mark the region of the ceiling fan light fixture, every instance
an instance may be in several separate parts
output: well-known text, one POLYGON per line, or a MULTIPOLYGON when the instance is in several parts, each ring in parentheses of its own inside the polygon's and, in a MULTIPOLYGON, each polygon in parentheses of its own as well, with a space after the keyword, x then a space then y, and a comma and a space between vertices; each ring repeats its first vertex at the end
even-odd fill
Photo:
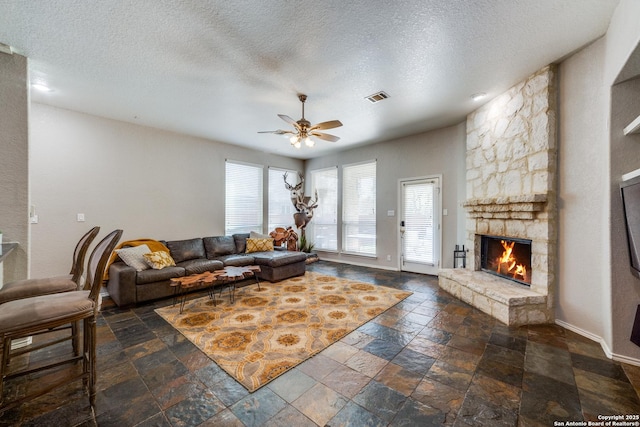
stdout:
POLYGON ((273 131, 260 131, 257 133, 272 133, 280 135, 292 135, 289 139, 291 145, 299 149, 302 143, 311 148, 315 146, 316 141, 311 136, 325 141, 334 142, 339 141, 339 137, 319 131, 339 127, 343 124, 338 120, 326 121, 312 125, 304 116, 304 106, 307 96, 299 93, 298 97, 302 105, 302 118, 297 121, 286 115, 282 114, 277 114, 280 118, 295 128, 294 131, 277 130, 273 131))

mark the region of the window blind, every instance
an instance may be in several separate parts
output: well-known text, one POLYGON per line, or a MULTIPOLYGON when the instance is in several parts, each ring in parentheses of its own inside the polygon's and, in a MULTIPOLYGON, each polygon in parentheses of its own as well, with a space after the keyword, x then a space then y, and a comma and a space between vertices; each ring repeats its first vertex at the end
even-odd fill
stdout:
POLYGON ((338 210, 338 180, 337 167, 328 169, 311 171, 312 190, 317 191, 319 200, 318 207, 314 210, 314 214, 313 218, 306 229, 306 235, 308 240, 314 243, 316 249, 331 250, 336 251, 338 247, 337 214, 338 210))
POLYGON ((259 166, 227 161, 225 167, 225 235, 231 235, 237 233, 246 233, 252 231, 263 232, 263 167, 259 166))
POLYGON ((294 187, 298 182, 298 172, 296 171, 274 168, 269 168, 268 181, 268 231, 272 231, 277 227, 281 227, 286 228, 290 226, 295 228, 293 216, 296 210, 291 200, 291 195, 289 190, 285 186, 283 175, 287 172, 287 182, 294 187))
POLYGON ((367 255, 376 255, 376 162, 370 162, 343 166, 343 207, 342 216, 343 252, 367 255))

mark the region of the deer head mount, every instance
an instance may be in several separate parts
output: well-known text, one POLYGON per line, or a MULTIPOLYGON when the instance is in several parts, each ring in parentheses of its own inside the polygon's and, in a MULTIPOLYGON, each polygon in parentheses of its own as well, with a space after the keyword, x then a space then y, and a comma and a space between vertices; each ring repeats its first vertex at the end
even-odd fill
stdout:
POLYGON ((314 194, 315 198, 304 195, 304 178, 302 173, 298 172, 299 183, 294 186, 290 185, 287 181, 287 172, 283 176, 286 189, 290 191, 291 195, 291 200, 297 212, 294 215, 295 226, 299 229, 304 230, 313 217, 313 210, 318 207, 318 196, 317 189, 314 194))

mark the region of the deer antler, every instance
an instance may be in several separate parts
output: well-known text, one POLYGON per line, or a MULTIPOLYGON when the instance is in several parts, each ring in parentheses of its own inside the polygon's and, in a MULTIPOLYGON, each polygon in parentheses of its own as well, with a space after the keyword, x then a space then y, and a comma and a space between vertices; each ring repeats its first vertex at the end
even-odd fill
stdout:
POLYGON ((285 185, 285 188, 290 191, 294 189, 294 187, 290 185, 287 181, 288 172, 285 172, 283 176, 284 181, 285 185))
POLYGON ((311 210, 317 208, 318 206, 318 194, 316 189, 315 191, 315 199, 310 199, 307 203, 307 208, 311 210))

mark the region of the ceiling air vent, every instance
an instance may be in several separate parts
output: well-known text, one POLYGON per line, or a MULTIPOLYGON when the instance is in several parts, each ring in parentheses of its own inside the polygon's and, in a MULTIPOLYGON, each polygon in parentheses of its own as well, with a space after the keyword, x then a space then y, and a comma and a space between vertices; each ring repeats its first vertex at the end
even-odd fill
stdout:
POLYGON ((376 103, 385 99, 389 98, 389 95, 383 91, 382 91, 375 93, 366 97, 367 100, 372 103, 376 103))

